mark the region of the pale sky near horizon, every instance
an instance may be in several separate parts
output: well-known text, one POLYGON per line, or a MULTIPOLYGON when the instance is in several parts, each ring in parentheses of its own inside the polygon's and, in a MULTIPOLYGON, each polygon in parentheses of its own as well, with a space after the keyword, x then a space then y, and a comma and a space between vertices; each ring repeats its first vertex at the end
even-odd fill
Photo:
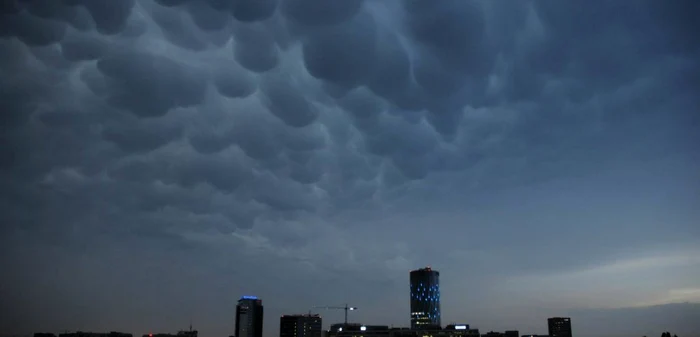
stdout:
MULTIPOLYGON (((9 0, 0 5, 0 254, 0 304, 0 331, 11 333, 73 330, 146 332, 174 332, 194 322, 202 337, 233 335, 236 300, 243 295, 257 295, 265 304, 265 337, 277 337, 279 314, 306 313, 312 306, 349 304, 361 308, 349 318, 369 324, 409 326, 408 271, 429 265, 441 272, 443 323, 468 323, 482 331, 516 329, 523 333, 546 333, 546 317, 571 314, 577 337, 604 335, 594 318, 611 312, 648 323, 642 326, 616 325, 606 335, 644 334, 653 337, 677 324, 686 335, 700 332, 689 323, 700 316, 697 305, 654 306, 671 303, 700 303, 700 29, 700 2, 687 0, 591 1, 323 0, 9 0)), ((343 311, 322 312, 325 325, 343 320, 343 311)))

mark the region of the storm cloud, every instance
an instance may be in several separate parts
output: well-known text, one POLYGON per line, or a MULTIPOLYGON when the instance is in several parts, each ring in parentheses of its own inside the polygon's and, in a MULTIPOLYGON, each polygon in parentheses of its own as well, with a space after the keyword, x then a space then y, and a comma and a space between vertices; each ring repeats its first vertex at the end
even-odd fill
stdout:
MULTIPOLYGON (((307 311, 310 306, 349 302, 362 308, 354 318, 371 323, 407 325, 407 271, 430 263, 444 272, 445 319, 491 324, 483 315, 499 308, 517 318, 517 312, 500 293, 505 289, 532 295, 544 290, 530 285, 518 290, 498 282, 539 275, 562 275, 627 258, 687 250, 700 243, 698 203, 700 124, 700 53, 697 1, 573 2, 565 1, 365 0, 9 0, 0 4, 0 237, 3 270, 14 271, 0 282, 3 301, 0 331, 74 330, 174 331, 192 320, 207 334, 232 334, 236 296, 254 292, 267 305, 266 337, 276 334, 275 314, 307 311)), ((698 287, 696 275, 684 274, 638 286, 664 290, 698 287)), ((537 312, 541 321, 553 310, 597 305, 567 298, 537 312)), ((614 307, 649 301, 641 291, 599 306, 614 307)))

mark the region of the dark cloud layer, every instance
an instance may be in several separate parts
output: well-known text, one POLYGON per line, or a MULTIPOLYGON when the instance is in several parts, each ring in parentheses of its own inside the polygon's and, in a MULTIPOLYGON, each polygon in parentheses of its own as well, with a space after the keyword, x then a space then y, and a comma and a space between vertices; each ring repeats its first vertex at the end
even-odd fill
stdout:
MULTIPOLYGON (((695 242, 699 233, 688 224, 698 219, 689 206, 698 196, 679 186, 698 186, 697 149, 700 120, 697 2, 688 0, 619 2, 412 0, 116 0, 9 0, 0 3, 0 189, 2 264, 20 269, 13 279, 3 280, 3 295, 19 290, 2 309, 17 308, 15 316, 1 322, 0 330, 21 331, 35 326, 56 329, 57 324, 77 324, 62 314, 42 322, 36 296, 22 295, 40 286, 52 308, 69 296, 82 296, 73 288, 90 284, 90 261, 70 260, 76 256, 103 257, 123 273, 141 273, 160 261, 168 261, 163 273, 169 275, 193 261, 207 261, 179 280, 157 291, 137 282, 156 282, 148 275, 119 288, 135 297, 150 290, 162 295, 223 273, 227 275, 211 284, 232 293, 251 291, 281 296, 270 312, 307 310, 309 292, 276 293, 275 284, 249 275, 274 275, 275 268, 287 268, 290 287, 317 281, 318 302, 344 301, 327 281, 378 297, 404 281, 406 269, 453 254, 418 243, 428 239, 433 247, 464 249, 458 237, 473 234, 485 242, 504 239, 498 255, 491 244, 472 244, 495 261, 506 255, 504 268, 514 272, 550 270, 559 260, 574 268, 604 261, 618 248, 614 240, 600 239, 606 233, 623 233, 622 227, 563 217, 573 226, 598 228, 590 231, 571 230, 590 240, 584 245, 572 238, 529 253, 542 259, 535 263, 520 255, 530 238, 551 233, 552 218, 543 219, 527 210, 498 213, 488 221, 490 202, 512 210, 525 203, 499 194, 513 189, 529 198, 521 189, 563 179, 577 186, 561 195, 572 195, 570 204, 559 204, 556 213, 570 208, 582 217, 611 211, 600 202, 591 213, 572 206, 593 201, 572 196, 589 184, 609 189, 613 181, 632 189, 636 182, 603 177, 599 172, 645 171, 644 186, 666 190, 669 198, 640 200, 678 206, 668 230, 690 232, 683 242, 695 242), (44 257, 84 277, 74 282, 61 275, 55 286, 32 282, 47 266, 44 257), (451 214, 479 214, 472 224, 461 218, 438 223, 424 219, 451 214), (570 245, 570 257, 551 251, 570 245), (430 224, 433 234, 417 228, 420 221, 430 224), (667 166, 678 175, 671 177, 664 173, 667 166), (377 274, 357 276, 359 270, 377 274)), ((662 228, 639 225, 641 233, 628 243, 631 250, 643 247, 664 234, 662 228)), ((104 306, 130 307, 111 295, 100 295, 104 306)), ((205 331, 230 334, 231 326, 213 322, 205 331)), ((114 318, 99 318, 99 323, 133 319, 115 309, 114 318)), ((613 201, 631 208, 637 194, 613 201)), ((137 321, 126 328, 145 329, 148 322, 137 321)), ((181 319, 194 313, 169 311, 181 319)), ((233 305, 219 299, 217 310, 233 305)), ((488 275, 474 279, 488 286, 488 275)), ((86 312, 76 304, 67 312, 86 312)), ((90 327, 112 329, 95 322, 90 327)))

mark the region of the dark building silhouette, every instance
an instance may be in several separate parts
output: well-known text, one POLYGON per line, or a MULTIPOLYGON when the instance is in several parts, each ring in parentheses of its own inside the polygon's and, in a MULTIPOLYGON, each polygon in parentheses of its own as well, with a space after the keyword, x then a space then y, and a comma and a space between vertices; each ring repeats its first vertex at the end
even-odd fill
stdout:
POLYGON ((410 272, 410 289, 411 329, 418 330, 439 330, 441 326, 440 299, 439 278, 439 272, 428 267, 420 269, 414 270, 410 272))
POLYGON ((548 335, 523 335, 520 337, 551 337, 548 335))
MULTIPOLYGON (((110 332, 93 332, 77 331, 75 332, 69 332, 58 334, 58 337, 133 337, 133 335, 129 333, 119 332, 114 331, 110 332)), ((51 333, 48 334, 44 333, 39 334, 34 334, 34 336, 40 335, 44 337, 55 336, 55 335, 51 333)))
POLYGON ((330 325, 329 336, 388 336, 390 330, 389 326, 381 325, 366 325, 358 323, 338 323, 330 325))
POLYGON ((236 330, 235 337, 262 337, 263 327, 263 306, 261 300, 254 296, 243 296, 238 302, 236 309, 236 330))
MULTIPOLYGON (((142 337, 197 337, 198 335, 198 331, 196 330, 192 330, 192 329, 191 325, 189 330, 182 330, 177 333, 178 334, 166 333, 150 333, 142 335, 142 337)), ((116 337, 118 336, 114 336, 112 337, 116 337)))
POLYGON ((554 317, 548 319, 548 328, 550 337, 572 337, 571 319, 568 317, 554 317))
POLYGON ((57 336, 53 333, 34 333, 33 336, 36 337, 55 337, 57 336))
POLYGON ((510 330, 503 332, 505 333, 491 331, 481 336, 486 337, 520 337, 519 335, 519 331, 515 330, 510 330))
POLYGON ((313 315, 309 314, 310 315, 284 315, 280 317, 280 337, 322 337, 322 318, 317 314, 313 315))
POLYGON ((191 325, 189 330, 183 330, 178 332, 176 336, 179 337, 198 337, 198 331, 196 330, 192 330, 192 329, 191 325))
POLYGON ((505 335, 504 333, 498 332, 490 331, 482 335, 482 337, 504 337, 505 335))
POLYGON ((387 326, 373 326, 354 323, 345 324, 341 323, 331 325, 331 328, 328 332, 328 337, 424 337, 428 336, 437 337, 480 337, 478 329, 461 329, 461 327, 466 327, 466 325, 452 325, 460 328, 455 329, 435 330, 429 330, 423 329, 419 330, 407 328, 390 328, 387 326))
POLYGON ((75 331, 77 332, 62 333, 57 336, 62 337, 132 337, 133 335, 129 333, 114 332, 104 333, 87 332, 79 331, 75 331))

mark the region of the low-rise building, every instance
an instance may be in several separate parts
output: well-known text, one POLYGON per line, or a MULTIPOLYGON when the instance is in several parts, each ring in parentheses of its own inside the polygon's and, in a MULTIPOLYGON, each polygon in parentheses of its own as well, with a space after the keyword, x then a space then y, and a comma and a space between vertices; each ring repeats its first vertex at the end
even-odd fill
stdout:
POLYGON ((316 314, 309 314, 305 315, 283 315, 280 319, 280 329, 279 331, 280 337, 322 337, 322 319, 320 315, 316 314))
POLYGON ((357 323, 352 323, 344 324, 340 323, 331 325, 331 328, 328 332, 328 337, 480 337, 478 329, 470 329, 467 324, 460 324, 448 325, 445 329, 435 330, 400 328, 391 328, 387 326, 379 325, 365 325, 357 323))
MULTIPOLYGON (((145 334, 141 337, 196 337, 198 336, 198 332, 199 331, 190 329, 191 330, 184 330, 180 331, 176 334, 168 333, 151 333, 145 334)), ((112 336, 115 337, 119 337, 117 336, 112 336)))
POLYGON ((77 331, 75 332, 70 332, 62 333, 57 336, 62 337, 133 337, 133 335, 129 333, 115 332, 102 333, 90 332, 77 331))

